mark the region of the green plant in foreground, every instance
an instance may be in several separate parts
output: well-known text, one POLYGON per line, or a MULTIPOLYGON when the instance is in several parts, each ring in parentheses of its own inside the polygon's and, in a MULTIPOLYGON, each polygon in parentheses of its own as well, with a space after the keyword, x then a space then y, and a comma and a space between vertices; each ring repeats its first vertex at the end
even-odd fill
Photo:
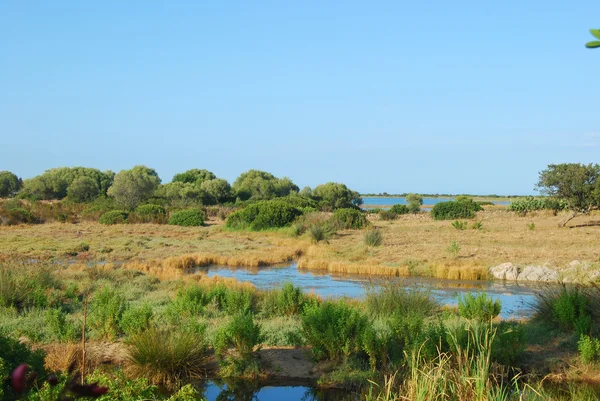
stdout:
POLYGON ((600 29, 590 29, 590 32, 597 40, 586 43, 586 47, 589 48, 600 48, 600 29))
POLYGON ((369 230, 365 232, 363 239, 364 242, 366 246, 376 247, 380 246, 383 242, 383 235, 381 231, 376 229, 372 230, 369 230))
POLYGON ((459 296, 458 301, 458 309, 461 316, 468 319, 473 319, 485 322, 485 321, 489 321, 499 315, 501 310, 501 300, 494 300, 485 293, 482 292, 474 296, 472 293, 467 293, 462 296, 459 296))
POLYGON ((581 361, 587 364, 597 361, 600 355, 600 340, 596 338, 593 338, 587 335, 581 334, 580 338, 578 342, 578 349, 581 361))

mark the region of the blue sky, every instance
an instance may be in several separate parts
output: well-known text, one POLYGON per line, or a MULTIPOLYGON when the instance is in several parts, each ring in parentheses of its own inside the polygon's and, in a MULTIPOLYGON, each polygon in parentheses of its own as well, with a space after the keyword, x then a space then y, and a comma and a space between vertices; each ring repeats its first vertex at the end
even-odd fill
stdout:
POLYGON ((410 2, 398 1, 238 1, 207 2, 111 1, 83 2, 1 1, 0 7, 0 170, 9 170, 27 179, 52 167, 80 165, 118 171, 140 163, 155 168, 165 183, 176 173, 192 168, 206 168, 231 181, 252 167, 292 178, 300 187, 338 180, 361 192, 479 193, 515 194, 531 193, 539 171, 554 162, 597 162, 600 148, 600 50, 585 50, 589 28, 600 28, 600 1, 565 2, 564 0, 410 2))

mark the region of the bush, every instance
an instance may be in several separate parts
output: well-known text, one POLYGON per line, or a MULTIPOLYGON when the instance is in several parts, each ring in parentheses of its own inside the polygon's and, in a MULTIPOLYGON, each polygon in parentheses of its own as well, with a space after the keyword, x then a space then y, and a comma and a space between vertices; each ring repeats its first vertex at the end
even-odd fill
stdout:
POLYGON ((390 221, 390 220, 394 220, 397 218, 397 214, 389 210, 382 210, 378 213, 379 215, 381 220, 390 221))
POLYGON ((0 306, 9 307, 15 307, 19 311, 30 308, 37 308, 50 306, 49 296, 57 285, 50 274, 49 270, 43 267, 37 266, 30 268, 27 266, 18 266, 18 268, 12 264, 5 264, 0 261, 0 306))
POLYGON ((89 324, 92 329, 96 331, 97 336, 103 339, 109 340, 113 340, 122 333, 121 328, 121 322, 123 314, 127 308, 125 297, 110 287, 105 287, 95 294, 89 307, 90 311, 89 316, 89 324))
POLYGON ((166 217, 166 211, 164 207, 159 205, 151 204, 147 204, 136 207, 136 214, 140 221, 144 223, 162 223, 166 217))
POLYGON ((34 224, 40 222, 40 219, 36 217, 29 211, 21 207, 14 207, 10 208, 3 208, 0 212, 0 225, 6 225, 29 224, 34 224))
POLYGON ((533 197, 528 197, 522 200, 518 200, 511 202, 507 209, 507 210, 516 212, 524 215, 529 212, 533 211, 542 210, 553 210, 555 213, 559 211, 568 209, 568 202, 565 200, 560 200, 553 198, 547 198, 537 199, 533 197))
POLYGON ((377 247, 381 245, 383 241, 383 235, 381 231, 376 229, 374 230, 369 230, 365 232, 363 239, 365 245, 373 247, 377 247))
POLYGON ((319 224, 314 224, 308 227, 308 234, 310 238, 313 243, 317 243, 323 241, 327 242, 331 236, 332 230, 327 223, 323 223, 319 224))
POLYGON ((578 349, 580 358, 583 363, 588 364, 592 363, 598 360, 600 356, 600 342, 597 338, 593 338, 587 335, 581 334, 578 343, 578 349))
POLYGON ((44 354, 42 350, 33 351, 19 341, 7 337, 0 333, 0 399, 5 400, 18 399, 17 394, 14 393, 10 387, 8 378, 14 369, 22 363, 26 363, 30 368, 40 378, 44 377, 45 372, 44 367, 44 354))
POLYGON ((387 317, 397 314, 404 315, 411 313, 429 316, 433 314, 439 307, 438 303, 433 299, 430 292, 416 288, 408 289, 402 282, 392 281, 385 281, 367 287, 366 296, 366 307, 370 316, 387 317))
POLYGON ((517 322, 503 321, 496 326, 496 334, 493 341, 491 357, 493 361, 497 362, 506 366, 514 366, 522 354, 525 349, 527 344, 524 331, 522 325, 517 322))
POLYGON ((199 331, 191 330, 184 330, 180 328, 162 329, 151 327, 149 329, 131 336, 127 341, 128 349, 129 371, 137 377, 144 377, 154 384, 172 387, 179 385, 182 380, 203 378, 203 368, 207 355, 203 329, 199 331))
POLYGON ((460 316, 461 316, 467 319, 473 319, 485 322, 491 320, 500 314, 501 308, 501 300, 494 300, 485 293, 482 292, 474 296, 471 292, 458 297, 458 308, 460 316))
POLYGON ((281 289, 268 292, 263 300, 262 307, 262 313, 266 316, 290 316, 299 314, 303 311, 306 301, 305 297, 301 288, 295 286, 290 282, 286 282, 281 289))
POLYGON ((333 224, 337 226, 341 229, 360 229, 367 226, 368 222, 365 216, 361 212, 360 210, 351 208, 342 208, 340 209, 336 209, 331 219, 333 224))
POLYGON ((100 217, 99 222, 101 224, 111 225, 116 224, 126 224, 128 221, 129 213, 125 211, 121 210, 112 210, 114 211, 109 211, 105 213, 100 217))
POLYGON ((278 199, 263 201, 248 205, 244 208, 233 213, 227 218, 226 227, 233 229, 247 229, 257 231, 274 228, 284 227, 290 225, 296 218, 302 214, 301 211, 284 200, 278 199))
POLYGON ((56 309, 48 309, 46 311, 45 322, 48 328, 52 333, 55 339, 59 341, 73 341, 78 339, 81 335, 81 329, 68 319, 66 314, 60 310, 56 309))
POLYGON ((553 316, 560 327, 566 330, 574 330, 581 334, 589 333, 592 325, 590 312, 588 310, 588 301, 585 295, 576 289, 570 291, 565 288, 558 298, 554 300, 552 306, 553 316))
POLYGON ((344 360, 361 350, 361 339, 365 328, 369 323, 368 319, 357 310, 341 302, 326 301, 319 305, 312 305, 307 307, 302 318, 302 328, 307 344, 311 346, 311 352, 316 360, 326 359, 339 361, 343 356, 344 360))
POLYGON ((262 340, 260 326, 254 322, 253 315, 248 313, 239 313, 233 317, 230 323, 221 328, 216 335, 214 347, 217 357, 225 369, 221 372, 225 376, 253 376, 257 374, 258 367, 253 357, 254 349, 262 340), (232 346, 234 349, 234 353, 226 353, 232 346))
POLYGON ((390 212, 394 213, 398 215, 408 214, 410 211, 407 205, 401 204, 396 204, 391 207, 390 212))
POLYGON ((125 334, 130 335, 142 332, 150 328, 153 315, 153 311, 151 306, 147 304, 144 304, 138 307, 130 307, 125 310, 119 323, 121 329, 125 334))
POLYGON ((194 209, 188 209, 173 213, 169 219, 168 222, 169 225, 174 225, 188 227, 200 226, 204 224, 204 215, 201 211, 194 209))
POLYGON ((460 201, 462 202, 451 201, 447 202, 441 202, 434 205, 431 211, 432 217, 436 220, 470 219, 475 217, 475 212, 482 210, 481 206, 474 202, 460 201))

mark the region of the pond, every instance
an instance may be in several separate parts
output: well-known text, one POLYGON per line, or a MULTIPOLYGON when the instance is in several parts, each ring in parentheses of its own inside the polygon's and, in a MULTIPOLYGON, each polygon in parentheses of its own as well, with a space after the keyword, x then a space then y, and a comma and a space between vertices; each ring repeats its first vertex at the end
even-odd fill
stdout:
MULTIPOLYGON (((371 205, 383 205, 408 204, 404 197, 363 197, 363 207, 371 205)), ((425 197, 427 198, 423 198, 423 205, 434 205, 438 203, 450 201, 455 199, 451 197, 441 197, 431 198, 425 197)), ((493 204, 507 206, 512 202, 508 201, 492 201, 493 204)))
POLYGON ((207 401, 276 401, 284 400, 288 401, 355 401, 359 400, 359 394, 337 389, 318 389, 309 385, 285 385, 277 384, 273 385, 248 382, 231 382, 228 384, 210 381, 205 384, 204 397, 207 401))
POLYGON ((272 289, 281 287, 285 282, 289 282, 309 293, 313 293, 325 298, 338 297, 360 298, 365 296, 367 286, 382 280, 395 280, 400 282, 408 288, 428 290, 440 303, 448 305, 456 305, 458 295, 469 292, 473 293, 483 291, 502 302, 502 311, 500 316, 505 319, 513 319, 526 318, 531 316, 530 304, 534 302, 536 292, 548 286, 543 284, 531 283, 526 285, 517 282, 491 281, 442 280, 432 278, 416 277, 375 279, 363 276, 338 275, 299 270, 295 263, 281 267, 258 268, 252 269, 215 266, 195 269, 196 272, 207 272, 207 276, 217 276, 234 278, 240 281, 250 282, 260 289, 272 289))

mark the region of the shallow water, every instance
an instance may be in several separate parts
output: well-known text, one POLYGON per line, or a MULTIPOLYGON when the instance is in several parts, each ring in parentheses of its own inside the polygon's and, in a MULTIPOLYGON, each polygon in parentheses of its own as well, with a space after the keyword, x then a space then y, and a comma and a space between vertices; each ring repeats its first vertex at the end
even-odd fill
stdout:
POLYGON ((282 400, 297 401, 355 401, 359 399, 358 394, 335 389, 317 389, 309 386, 301 385, 264 385, 256 383, 233 382, 229 384, 223 384, 210 381, 206 385, 204 393, 204 398, 208 401, 246 401, 278 401, 282 400))
MULTIPOLYGON (((370 205, 381 205, 408 204, 404 198, 400 197, 363 197, 363 207, 370 205)), ((439 197, 434 198, 423 198, 423 205, 434 205, 441 202, 453 201, 455 199, 450 197, 445 198, 439 197)), ((510 204, 510 201, 492 201, 493 204, 506 206, 510 204)))
MULTIPOLYGON (((285 282, 290 282, 307 292, 316 294, 325 298, 336 297, 343 297, 360 298, 365 296, 367 286, 382 280, 396 280, 409 288, 429 290, 436 299, 443 304, 456 305, 458 295, 469 292, 474 293, 483 291, 502 302, 502 311, 500 317, 507 319, 515 319, 531 317, 531 310, 529 306, 535 299, 536 292, 548 286, 535 283, 525 285, 521 283, 496 281, 479 281, 445 280, 417 277, 374 279, 362 276, 358 276, 323 274, 298 270, 296 263, 282 267, 275 267, 251 269, 214 266, 208 269, 208 276, 230 277, 242 281, 250 282, 260 289, 272 289, 281 287, 285 282)), ((199 268, 195 271, 206 271, 207 268, 199 268)))

